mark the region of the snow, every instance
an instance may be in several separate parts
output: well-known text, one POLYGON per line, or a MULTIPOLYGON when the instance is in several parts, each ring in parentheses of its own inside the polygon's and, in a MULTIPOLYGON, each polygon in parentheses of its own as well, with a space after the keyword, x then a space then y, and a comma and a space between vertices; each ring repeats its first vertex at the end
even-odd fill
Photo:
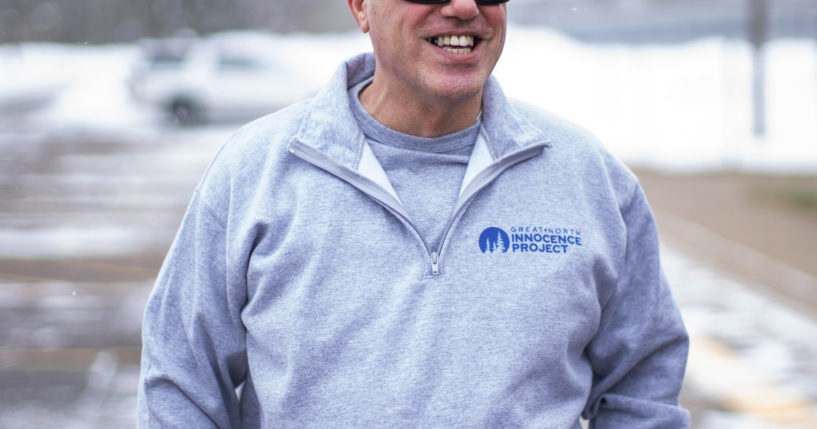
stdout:
POLYGON ((60 88, 51 103, 44 109, 33 113, 33 118, 38 125, 57 128, 67 126, 100 130, 112 130, 136 123, 147 118, 140 117, 141 109, 129 102, 125 81, 132 63, 138 52, 134 46, 101 46, 45 44, 33 43, 20 46, 0 46, 0 78, 3 82, 0 89, 20 87, 39 88, 48 86, 60 88))
MULTIPOLYGON (((817 47, 812 40, 773 40, 766 51, 768 133, 762 137, 754 137, 751 131, 751 48, 744 42, 711 37, 680 45, 585 45, 544 28, 510 26, 505 51, 495 73, 508 95, 542 107, 579 124, 594 133, 610 150, 629 164, 671 170, 738 170, 777 173, 817 173, 817 47)), ((25 118, 39 128, 81 128, 107 131, 140 130, 156 125, 155 113, 131 102, 125 84, 138 51, 134 45, 91 46, 30 43, 19 46, 0 46, 0 96, 26 88, 62 88, 49 106, 25 118)), ((233 33, 230 37, 252 44, 272 46, 283 62, 317 90, 344 59, 370 48, 366 36, 355 33, 321 35, 301 34, 286 36, 255 33, 233 33)), ((4 124, 0 119, 0 133, 6 132, 4 124)))
POLYGON ((595 134, 617 155, 629 163, 671 170, 734 169, 775 172, 817 172, 817 49, 812 41, 776 40, 768 47, 767 61, 769 130, 766 138, 755 139, 751 132, 751 51, 746 43, 716 38, 704 39, 680 45, 646 46, 588 46, 536 29, 516 28, 510 34, 504 57, 496 72, 509 94, 546 108, 586 127, 595 134))

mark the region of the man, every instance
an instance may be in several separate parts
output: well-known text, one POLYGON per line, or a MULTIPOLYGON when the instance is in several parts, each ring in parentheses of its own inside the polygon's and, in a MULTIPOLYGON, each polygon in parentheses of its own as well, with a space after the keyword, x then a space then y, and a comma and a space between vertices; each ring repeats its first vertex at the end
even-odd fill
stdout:
POLYGON ((245 126, 221 150, 198 187, 146 309, 139 409, 140 427, 315 427, 502 427, 579 428, 581 415, 597 428, 687 428, 689 416, 677 405, 688 345, 684 328, 661 271, 654 221, 635 177, 585 133, 551 116, 507 100, 491 74, 504 45, 507 5, 501 1, 347 0, 360 29, 370 34, 374 53, 355 57, 340 67, 327 88, 315 97, 245 126))

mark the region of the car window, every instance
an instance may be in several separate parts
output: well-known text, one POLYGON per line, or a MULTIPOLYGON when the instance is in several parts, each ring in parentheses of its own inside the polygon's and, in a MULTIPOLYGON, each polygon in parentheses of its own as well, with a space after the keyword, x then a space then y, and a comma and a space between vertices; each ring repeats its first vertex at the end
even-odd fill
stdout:
POLYGON ((150 68, 153 69, 166 69, 179 68, 184 60, 184 55, 175 53, 155 53, 150 56, 149 60, 150 68))
POLYGON ((218 69, 228 71, 233 70, 237 71, 248 70, 259 70, 266 67, 263 61, 257 58, 246 56, 227 54, 222 54, 219 58, 218 65, 218 69))
POLYGON ((193 44, 192 40, 170 39, 169 40, 151 41, 145 42, 142 46, 142 55, 150 70, 173 69, 178 69, 182 67, 193 44))

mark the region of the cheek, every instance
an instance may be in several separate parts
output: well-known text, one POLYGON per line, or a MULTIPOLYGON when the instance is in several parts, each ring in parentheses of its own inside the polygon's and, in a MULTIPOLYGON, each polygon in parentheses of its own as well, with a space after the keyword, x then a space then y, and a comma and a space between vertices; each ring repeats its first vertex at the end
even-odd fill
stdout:
POLYGON ((498 36, 504 40, 505 35, 507 26, 507 16, 504 3, 500 8, 495 8, 489 10, 483 14, 487 21, 489 26, 494 29, 498 36))
POLYGON ((495 56, 498 58, 502 51, 503 51, 506 38, 506 32, 503 26, 498 32, 495 41, 494 52, 495 50, 495 56))
POLYGON ((505 39, 505 35, 504 32, 498 42, 496 49, 496 54, 495 54, 497 61, 500 56, 504 48, 505 39))

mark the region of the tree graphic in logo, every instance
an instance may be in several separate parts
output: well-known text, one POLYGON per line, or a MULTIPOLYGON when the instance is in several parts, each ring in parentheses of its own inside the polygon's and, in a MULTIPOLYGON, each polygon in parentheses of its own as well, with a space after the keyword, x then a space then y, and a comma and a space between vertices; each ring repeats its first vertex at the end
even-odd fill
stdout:
POLYGON ((510 243, 510 239, 507 233, 501 229, 496 227, 489 227, 482 232, 479 238, 479 242, 480 250, 484 253, 504 253, 508 251, 510 243))

